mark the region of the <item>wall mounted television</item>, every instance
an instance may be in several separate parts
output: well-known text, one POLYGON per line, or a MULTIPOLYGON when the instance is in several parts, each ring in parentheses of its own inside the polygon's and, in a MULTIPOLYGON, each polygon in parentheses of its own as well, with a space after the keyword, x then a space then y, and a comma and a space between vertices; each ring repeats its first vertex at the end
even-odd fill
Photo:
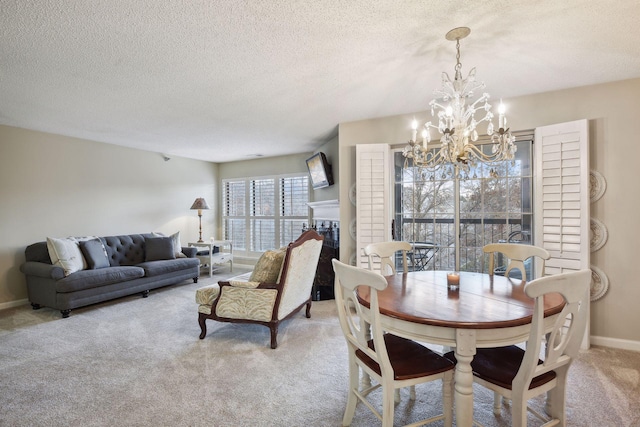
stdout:
POLYGON ((313 189, 317 189, 327 187, 333 184, 332 167, 327 161, 325 154, 321 152, 318 152, 308 159, 306 161, 313 189))

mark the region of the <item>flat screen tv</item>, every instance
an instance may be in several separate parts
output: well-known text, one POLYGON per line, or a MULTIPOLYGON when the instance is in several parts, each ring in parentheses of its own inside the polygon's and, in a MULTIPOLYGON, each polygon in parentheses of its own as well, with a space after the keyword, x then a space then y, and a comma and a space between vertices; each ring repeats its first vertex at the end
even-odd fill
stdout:
POLYGON ((325 154, 321 152, 319 152, 306 160, 313 189, 317 189, 327 187, 333 184, 333 179, 331 165, 328 164, 325 154))

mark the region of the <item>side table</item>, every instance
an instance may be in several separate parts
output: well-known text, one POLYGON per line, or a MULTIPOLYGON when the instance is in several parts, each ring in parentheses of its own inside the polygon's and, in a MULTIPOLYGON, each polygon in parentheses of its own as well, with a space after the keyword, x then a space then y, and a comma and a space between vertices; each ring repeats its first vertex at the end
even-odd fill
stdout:
POLYGON ((187 244, 191 247, 198 247, 207 248, 208 252, 208 255, 198 256, 202 264, 203 260, 209 265, 209 276, 211 277, 214 271, 215 271, 213 265, 218 266, 229 263, 231 273, 232 272, 233 264, 232 241, 228 240, 213 240, 208 242, 190 242, 187 244), (216 246, 220 248, 219 252, 214 253, 214 249, 216 246))

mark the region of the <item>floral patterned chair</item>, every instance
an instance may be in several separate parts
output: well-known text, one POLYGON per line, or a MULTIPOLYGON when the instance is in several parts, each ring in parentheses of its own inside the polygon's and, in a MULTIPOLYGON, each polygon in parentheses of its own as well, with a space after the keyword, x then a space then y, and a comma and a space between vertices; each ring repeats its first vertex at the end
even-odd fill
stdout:
POLYGON ((306 305, 306 317, 310 318, 311 293, 322 245, 323 237, 313 230, 307 230, 296 241, 283 248, 265 252, 258 261, 253 271, 226 281, 221 281, 217 284, 201 288, 196 291, 196 301, 199 305, 199 323, 201 330, 200 339, 204 339, 207 333, 205 321, 211 319, 223 322, 256 323, 269 327, 271 334, 271 349, 277 348, 277 335, 279 323, 294 314, 306 305))

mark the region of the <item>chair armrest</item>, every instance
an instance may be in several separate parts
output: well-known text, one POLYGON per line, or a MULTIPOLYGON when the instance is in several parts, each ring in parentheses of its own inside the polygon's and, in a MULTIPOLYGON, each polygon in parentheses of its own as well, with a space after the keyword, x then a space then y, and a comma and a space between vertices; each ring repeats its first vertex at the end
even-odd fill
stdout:
POLYGON ((182 247, 181 249, 183 254, 185 255, 189 258, 195 258, 198 251, 198 248, 196 247, 182 247))
POLYGON ((45 278, 50 278, 56 280, 64 278, 64 270, 59 266, 43 263, 41 262, 29 261, 22 264, 20 268, 21 272, 27 275, 35 276, 45 278))

